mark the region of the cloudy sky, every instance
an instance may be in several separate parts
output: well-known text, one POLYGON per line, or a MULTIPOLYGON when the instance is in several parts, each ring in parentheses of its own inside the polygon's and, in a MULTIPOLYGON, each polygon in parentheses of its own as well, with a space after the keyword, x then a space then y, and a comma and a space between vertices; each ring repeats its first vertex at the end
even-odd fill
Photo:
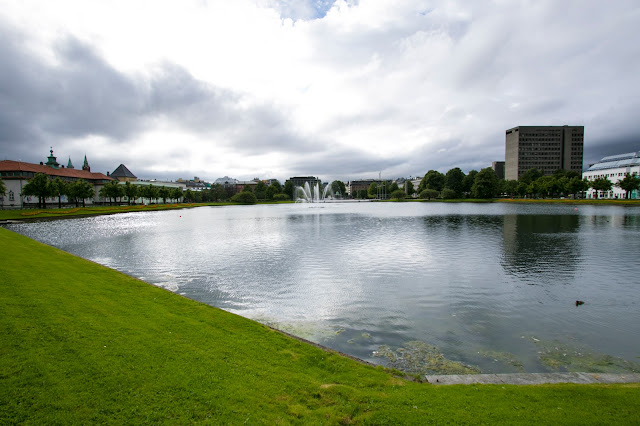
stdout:
POLYGON ((227 175, 238 179, 277 178, 282 181, 293 175, 313 175, 328 180, 421 175, 432 168, 444 172, 453 167, 478 170, 504 158, 504 130, 519 125, 585 125, 585 164, 606 155, 640 150, 640 3, 636 0, 490 0, 106 0, 0 0, 0 160, 45 161, 51 146, 60 163, 70 160, 79 168, 86 153, 93 171, 112 172, 121 162, 140 178, 170 179, 200 177, 209 181, 227 175))

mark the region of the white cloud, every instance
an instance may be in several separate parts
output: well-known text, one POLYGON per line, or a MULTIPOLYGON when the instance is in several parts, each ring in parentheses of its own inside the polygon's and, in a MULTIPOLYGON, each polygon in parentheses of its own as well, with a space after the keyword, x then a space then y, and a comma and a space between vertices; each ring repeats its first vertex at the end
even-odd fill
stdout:
POLYGON ((0 110, 0 123, 8 123, 0 140, 3 150, 19 138, 47 145, 69 140, 69 150, 82 142, 93 157, 112 169, 123 161, 135 173, 194 174, 211 179, 226 174, 244 178, 271 172, 283 180, 295 172, 347 179, 377 173, 381 167, 398 175, 423 174, 427 169, 480 168, 504 157, 504 129, 525 124, 584 124, 586 128, 586 155, 604 150, 613 131, 628 143, 628 150, 640 150, 637 123, 640 95, 636 82, 640 64, 640 48, 636 42, 640 10, 633 1, 600 2, 454 1, 401 0, 395 1, 186 0, 179 1, 0 0, 0 21, 8 35, 19 34, 0 48, 14 55, 14 72, 5 68, 0 88, 19 78, 22 85, 8 91, 23 99, 37 99, 17 111, 0 110), (42 114, 42 100, 68 97, 81 105, 83 93, 94 94, 92 108, 81 110, 68 103, 42 114), (36 78, 15 77, 35 62, 45 76, 45 85, 36 78), (133 148, 124 153, 119 147, 124 144, 133 148), (349 153, 339 162, 330 159, 349 153))

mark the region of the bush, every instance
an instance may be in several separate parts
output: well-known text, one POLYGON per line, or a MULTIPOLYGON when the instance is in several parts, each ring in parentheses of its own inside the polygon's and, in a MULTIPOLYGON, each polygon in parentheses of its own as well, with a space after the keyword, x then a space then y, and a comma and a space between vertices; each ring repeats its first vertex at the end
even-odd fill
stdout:
POLYGON ((274 201, 286 201, 290 200, 290 199, 289 195, 283 193, 279 193, 274 195, 273 198, 274 201))
POLYGON ((399 189, 397 189, 391 193, 391 199, 399 200, 403 200, 406 196, 406 194, 403 190, 399 189))
POLYGON ((238 193, 231 197, 231 201, 236 203, 247 204, 254 204, 257 202, 257 198, 255 194, 252 192, 243 191, 243 192, 238 193))
POLYGON ((419 197, 422 199, 432 199, 436 198, 439 194, 440 193, 436 190, 430 189, 426 189, 421 192, 420 193, 419 197))
POLYGON ((444 188, 441 194, 441 198, 444 199, 453 199, 458 198, 456 192, 453 190, 449 188, 444 188))

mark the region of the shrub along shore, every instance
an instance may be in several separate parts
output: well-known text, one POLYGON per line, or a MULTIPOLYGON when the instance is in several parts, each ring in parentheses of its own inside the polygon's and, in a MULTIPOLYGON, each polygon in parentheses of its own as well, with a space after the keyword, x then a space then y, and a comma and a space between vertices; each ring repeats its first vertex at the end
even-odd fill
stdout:
POLYGON ((640 384, 590 385, 538 385, 534 386, 478 385, 437 386, 410 381, 382 368, 369 366, 296 340, 255 322, 178 295, 0 228, 0 423, 65 424, 88 423, 286 423, 524 423, 637 424, 640 420, 640 384))

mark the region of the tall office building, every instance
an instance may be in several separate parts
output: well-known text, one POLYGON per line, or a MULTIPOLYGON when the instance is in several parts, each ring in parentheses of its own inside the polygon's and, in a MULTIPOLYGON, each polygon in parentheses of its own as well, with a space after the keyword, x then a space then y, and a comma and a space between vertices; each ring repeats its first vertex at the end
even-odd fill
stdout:
POLYGON ((570 170, 582 174, 583 160, 584 126, 520 126, 506 130, 505 147, 505 180, 516 180, 530 169, 535 168, 540 170, 546 175, 550 175, 559 169, 570 170))

